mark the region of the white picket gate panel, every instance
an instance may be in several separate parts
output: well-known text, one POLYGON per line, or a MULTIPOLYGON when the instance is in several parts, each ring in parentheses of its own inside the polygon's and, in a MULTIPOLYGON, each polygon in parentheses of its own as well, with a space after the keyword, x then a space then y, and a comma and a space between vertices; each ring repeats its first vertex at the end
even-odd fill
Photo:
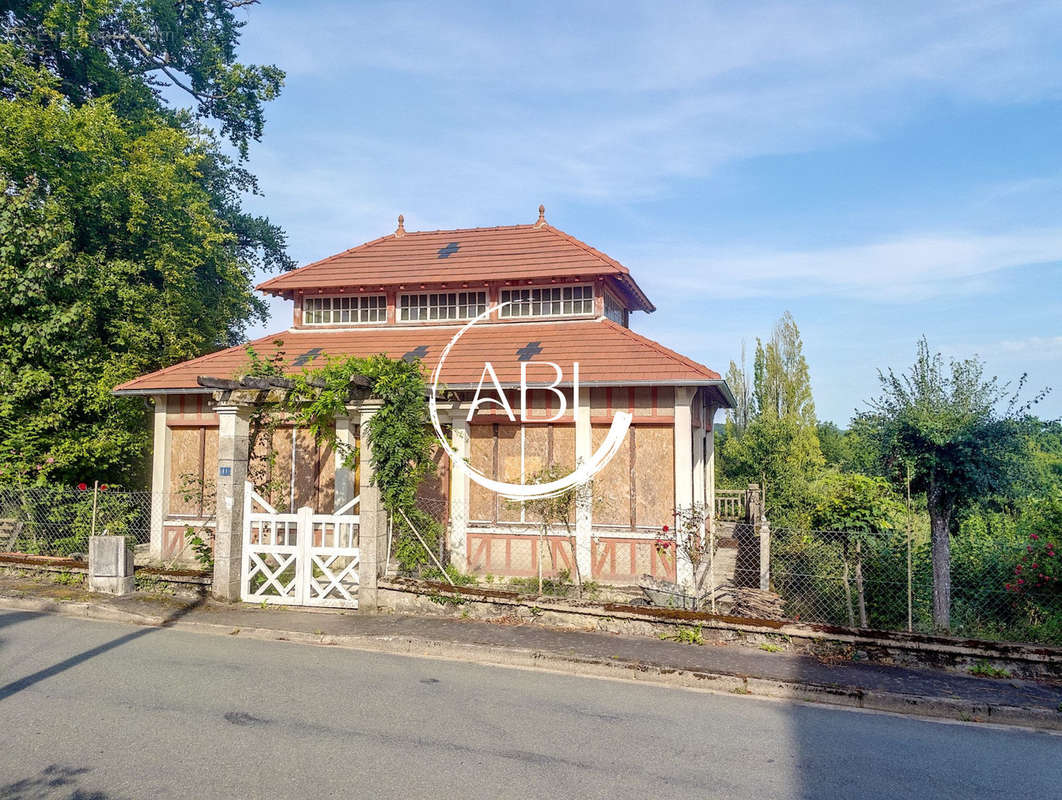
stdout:
POLYGON ((274 604, 357 608, 358 570, 360 562, 357 538, 359 515, 352 513, 361 498, 356 497, 332 514, 317 514, 309 507, 300 508, 297 513, 279 513, 248 484, 245 493, 243 550, 243 566, 241 578, 241 596, 244 601, 274 604))

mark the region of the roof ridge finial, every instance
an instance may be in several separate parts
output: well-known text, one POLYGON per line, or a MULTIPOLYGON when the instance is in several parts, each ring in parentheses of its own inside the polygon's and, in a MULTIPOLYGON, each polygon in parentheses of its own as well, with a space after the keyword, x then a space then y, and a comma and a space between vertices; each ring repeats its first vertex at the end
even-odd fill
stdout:
POLYGON ((403 236, 406 232, 404 226, 404 216, 399 213, 397 223, 398 221, 397 228, 394 234, 396 238, 403 236))
POLYGON ((539 228, 547 224, 545 218, 545 209, 544 204, 540 204, 538 209, 539 213, 538 219, 533 227, 539 228))

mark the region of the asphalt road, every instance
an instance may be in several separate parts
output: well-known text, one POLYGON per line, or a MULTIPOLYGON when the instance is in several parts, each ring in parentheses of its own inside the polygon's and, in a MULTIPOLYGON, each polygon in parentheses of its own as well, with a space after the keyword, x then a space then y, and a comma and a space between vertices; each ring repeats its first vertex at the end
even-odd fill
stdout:
POLYGON ((1062 735, 935 722, 528 671, 127 626, 16 612, 0 612, 0 799, 219 798, 522 798, 894 798, 1057 797, 1062 780, 1062 735))

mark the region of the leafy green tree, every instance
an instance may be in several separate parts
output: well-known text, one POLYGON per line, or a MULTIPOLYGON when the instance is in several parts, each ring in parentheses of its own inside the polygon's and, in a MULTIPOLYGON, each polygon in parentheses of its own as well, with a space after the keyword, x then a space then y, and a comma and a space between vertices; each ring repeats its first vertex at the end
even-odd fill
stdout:
POLYGON ((740 366, 731 360, 725 379, 735 399, 735 408, 726 410, 726 434, 740 436, 755 414, 753 387, 748 377, 746 365, 745 343, 742 341, 740 366))
POLYGON ((886 479, 858 474, 827 472, 818 482, 816 489, 817 499, 811 515, 811 523, 814 528, 827 531, 836 531, 878 533, 892 529, 905 508, 886 479))
POLYGON ((167 107, 162 92, 174 86, 195 100, 194 116, 217 121, 222 135, 233 143, 245 158, 249 142, 260 138, 264 124, 263 103, 278 96, 285 73, 275 66, 242 65, 235 57, 243 22, 236 18, 233 10, 256 4, 255 0, 54 0, 10 0, 0 3, 0 40, 6 48, 7 73, 14 79, 2 87, 4 97, 22 96, 35 71, 43 71, 54 77, 54 87, 76 106, 104 96, 112 99, 117 113, 124 119, 140 119, 161 112, 177 123, 181 114, 167 107))
POLYGON ((843 468, 848 460, 847 434, 834 423, 827 421, 819 421, 816 426, 816 432, 825 463, 830 466, 843 468))
POLYGON ((720 470, 724 481, 732 485, 746 485, 750 483, 763 483, 765 490, 765 509, 767 517, 776 526, 795 527, 807 525, 812 497, 811 483, 819 469, 823 466, 823 460, 814 430, 794 419, 759 419, 752 421, 741 437, 727 437, 721 448, 720 470))
POLYGON ((779 319, 766 345, 758 339, 751 381, 744 367, 731 363, 727 384, 737 384, 746 397, 731 426, 729 417, 725 436, 719 443, 721 478, 733 485, 764 482, 766 497, 766 513, 773 523, 792 526, 806 524, 811 495, 810 482, 824 463, 817 436, 808 367, 803 353, 801 336, 792 315, 787 312, 779 319), (747 419, 740 425, 742 415, 747 419))
POLYGON ((952 360, 946 364, 940 353, 932 354, 924 336, 918 344, 916 361, 907 373, 879 373, 882 393, 856 420, 856 425, 879 454, 881 473, 902 484, 909 469, 912 490, 925 493, 931 527, 934 625, 943 630, 949 629, 951 600, 950 536, 957 512, 967 508, 988 494, 1009 495, 1021 483, 1031 421, 1028 412, 1031 403, 1017 407, 1017 392, 1002 414, 997 409, 1005 398, 1008 386, 986 377, 980 359, 952 360))
POLYGON ((854 560, 854 571, 857 594, 860 626, 866 628, 868 623, 866 596, 863 575, 863 544, 867 534, 878 534, 890 530, 903 511, 903 506, 886 480, 859 474, 828 472, 817 482, 815 489, 818 499, 811 513, 811 526, 836 538, 841 546, 845 596, 849 624, 855 624, 849 579, 849 563, 854 560))
POLYGON ((243 212, 239 197, 257 188, 253 176, 225 154, 223 136, 241 152, 261 133, 263 103, 276 95, 282 75, 275 68, 243 66, 234 57, 241 24, 232 17, 232 3, 86 1, 4 3, 0 23, 0 182, 0 287, 6 302, 0 310, 0 452, 0 480, 16 474, 54 480, 100 479, 129 484, 143 475, 149 440, 143 401, 111 396, 113 386, 138 375, 242 340, 247 323, 261 317, 265 309, 250 289, 255 271, 290 268, 282 232, 267 220, 243 212), (161 98, 167 82, 181 85, 197 97, 193 111, 169 108, 161 98))
POLYGON ((815 425, 815 411, 808 366, 803 353, 802 337, 791 313, 787 311, 777 322, 770 338, 765 344, 758 339, 754 362, 754 399, 756 412, 760 417, 784 419, 796 419, 807 425, 815 425))

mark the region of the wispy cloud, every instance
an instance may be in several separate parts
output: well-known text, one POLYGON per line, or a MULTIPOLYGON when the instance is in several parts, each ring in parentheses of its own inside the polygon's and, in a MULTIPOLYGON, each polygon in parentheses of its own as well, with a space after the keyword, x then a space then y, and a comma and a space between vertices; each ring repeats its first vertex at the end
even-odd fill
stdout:
POLYGON ((844 4, 608 3, 580 5, 540 2, 528 6, 419 3, 335 5, 311 12, 301 7, 262 7, 248 33, 249 56, 282 64, 293 78, 331 89, 338 103, 359 95, 353 120, 375 114, 365 87, 397 81, 409 93, 408 129, 364 136, 366 149, 402 150, 423 166, 419 188, 448 183, 448 175, 468 176, 466 191, 490 198, 531 186, 545 186, 562 195, 594 201, 629 201, 665 194, 673 178, 698 178, 735 159, 797 152, 875 135, 944 97, 959 103, 1007 103, 1057 95, 1062 87, 1062 61, 1055 34, 1062 26, 1062 7, 1055 3, 895 3, 869 10, 844 4))
POLYGON ((679 246, 660 244, 647 246, 638 258, 653 266, 651 281, 659 291, 676 294, 698 292, 717 297, 788 296, 829 295, 887 302, 919 300, 943 294, 960 294, 990 287, 996 273, 1014 267, 1062 261, 1062 228, 991 235, 965 234, 921 234, 856 245, 802 250, 737 248, 724 251, 696 245, 679 246))
POLYGON ((1015 339, 1006 339, 980 346, 963 348, 967 353, 972 349, 985 358, 996 358, 1019 357, 1024 360, 1035 361, 1051 361, 1062 360, 1062 335, 1056 336, 1033 336, 1015 339))

